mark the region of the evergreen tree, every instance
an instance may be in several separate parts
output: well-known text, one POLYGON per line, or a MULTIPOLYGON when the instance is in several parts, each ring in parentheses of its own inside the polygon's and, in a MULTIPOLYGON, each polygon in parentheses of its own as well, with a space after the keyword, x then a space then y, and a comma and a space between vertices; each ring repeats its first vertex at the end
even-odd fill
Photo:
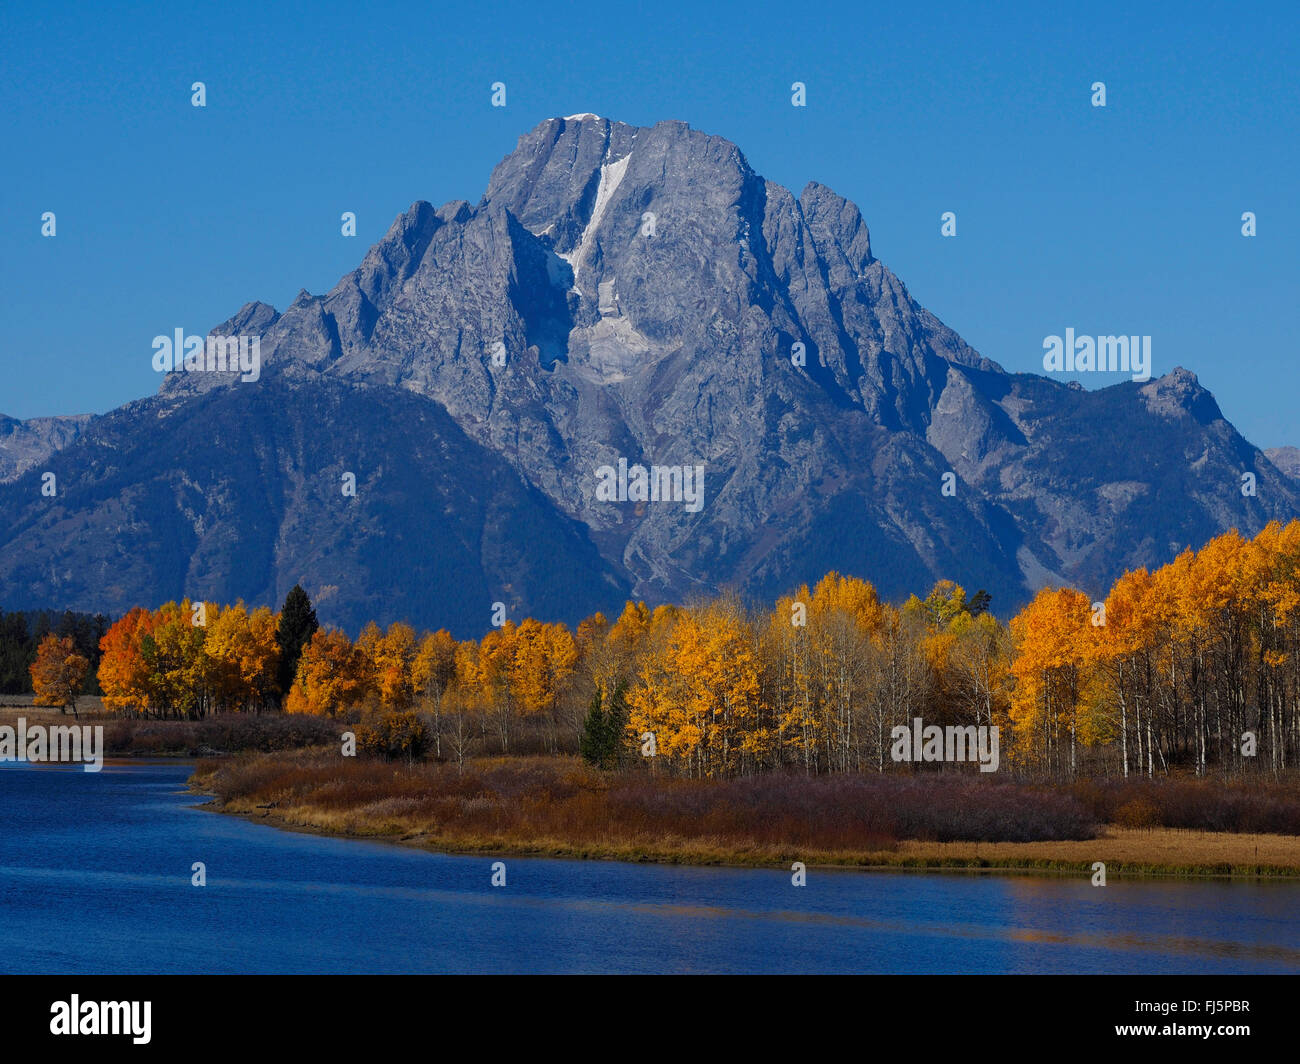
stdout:
POLYGON ((625 697, 626 681, 620 680, 610 697, 608 710, 603 709, 601 692, 597 690, 593 697, 580 737, 579 751, 584 761, 594 766, 607 769, 616 768, 621 760, 623 732, 627 722, 627 706, 625 697))
POLYGON ((319 626, 315 611, 306 592, 296 583, 287 595, 282 609, 276 637, 280 655, 277 678, 281 694, 287 694, 295 677, 304 646, 309 642, 319 626))
POLYGON ((97 673, 101 655, 99 643, 110 626, 108 617, 65 611, 60 615, 44 609, 43 611, 0 612, 0 694, 8 695, 32 692, 30 668, 36 659, 38 647, 45 636, 52 633, 59 637, 72 639, 77 653, 87 659, 89 666, 77 694, 100 694, 97 673))
POLYGON ((606 734, 607 730, 606 717, 602 709, 602 693, 597 689, 594 694, 583 726, 579 744, 579 752, 584 761, 591 765, 599 767, 603 762, 607 743, 606 734))
POLYGON ((609 708, 606 715, 608 762, 608 767, 617 768, 622 759, 624 744, 624 735, 627 727, 629 712, 626 696, 627 679, 620 679, 616 684, 610 700, 609 708))
POLYGON ((30 638, 27 617, 21 612, 0 613, 0 694, 16 694, 31 691, 30 666, 35 659, 35 641, 30 638))

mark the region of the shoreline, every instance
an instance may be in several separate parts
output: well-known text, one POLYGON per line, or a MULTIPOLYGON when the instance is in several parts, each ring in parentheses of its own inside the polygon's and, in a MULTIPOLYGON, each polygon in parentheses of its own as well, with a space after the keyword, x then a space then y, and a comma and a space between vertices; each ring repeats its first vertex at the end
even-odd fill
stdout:
MULTIPOLYGON (((1067 841, 999 842, 938 842, 901 839, 876 846, 868 838, 857 848, 798 847, 779 838, 753 839, 744 827, 723 837, 678 824, 660 833, 611 820, 607 825, 590 820, 583 829, 558 816, 528 832, 506 823, 459 823, 454 815, 434 818, 385 802, 376 807, 373 795, 353 806, 317 802, 316 789, 225 799, 198 766, 203 761, 232 767, 248 757, 310 762, 331 749, 306 745, 266 751, 209 746, 201 740, 231 740, 229 734, 181 736, 184 722, 128 722, 123 729, 133 738, 146 732, 160 740, 126 749, 105 750, 104 762, 191 762, 185 789, 208 798, 199 808, 286 830, 344 839, 392 843, 450 855, 610 861, 713 867, 764 868, 789 872, 792 862, 801 861, 808 868, 925 873, 956 873, 1091 879, 1093 862, 1104 862, 1108 880, 1175 878, 1289 882, 1300 880, 1300 835, 1216 832, 1196 828, 1126 827, 1100 821, 1096 838, 1067 841)), ((74 718, 43 707, 26 707, 31 716, 72 724, 74 718)), ((529 758, 511 764, 511 772, 524 772, 529 758)), ((405 801, 382 787, 380 796, 405 801)), ((111 719, 84 720, 80 723, 109 724, 111 719)))
POLYGON ((190 784, 190 792, 210 798, 195 808, 284 830, 327 837, 401 845, 451 856, 480 856, 649 863, 703 867, 764 868, 787 872, 792 861, 802 861, 808 869, 910 873, 1023 875, 1091 879, 1093 861, 1105 862, 1107 878, 1135 881, 1141 879, 1211 879, 1282 882, 1300 880, 1300 839, 1278 835, 1213 833, 1162 828, 1146 830, 1105 826, 1101 837, 1084 841, 991 843, 900 841, 897 851, 804 851, 755 847, 676 845, 671 838, 643 843, 618 842, 586 843, 547 837, 526 842, 501 836, 472 836, 391 830, 343 830, 313 822, 309 809, 286 813, 239 801, 225 801, 210 790, 190 784), (1206 852, 1241 851, 1241 859, 1194 862, 1171 860, 1139 860, 1127 855, 1132 847, 1185 845, 1192 839, 1204 841, 1206 852), (1246 859, 1244 853, 1259 848, 1271 859, 1246 859), (1279 851, 1289 851, 1289 861, 1272 860, 1279 851))

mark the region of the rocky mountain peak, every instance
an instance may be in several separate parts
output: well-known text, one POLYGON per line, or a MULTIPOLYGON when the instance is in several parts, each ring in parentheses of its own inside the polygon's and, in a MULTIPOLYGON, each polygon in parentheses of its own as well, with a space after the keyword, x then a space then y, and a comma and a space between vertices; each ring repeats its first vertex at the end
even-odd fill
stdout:
POLYGON ((1212 394, 1202 387, 1195 373, 1178 365, 1169 372, 1142 385, 1140 390, 1149 410, 1164 417, 1181 417, 1190 416, 1205 425, 1224 418, 1212 394))
POLYGON ((1247 533, 1300 512, 1300 487, 1233 430, 1193 373, 1179 367, 1157 379, 1090 390, 1032 374, 1007 374, 917 302, 873 250, 867 225, 856 205, 816 181, 795 193, 756 174, 734 143, 672 120, 641 128, 586 113, 542 121, 494 169, 480 202, 414 203, 326 295, 302 291, 285 311, 248 302, 213 334, 260 335, 262 375, 250 384, 236 374, 172 373, 157 396, 82 424, 0 426, 0 570, 17 604, 117 609, 187 595, 271 602, 301 578, 337 624, 400 617, 434 625, 450 609, 468 626, 482 611, 445 590, 449 582, 538 615, 572 620, 628 592, 658 603, 728 586, 769 599, 834 569, 868 578, 893 599, 945 578, 992 591, 999 609, 1012 609, 1046 581, 1104 588, 1124 569, 1167 562, 1170 550, 1235 526, 1247 533), (600 498, 596 472, 637 466, 703 472, 696 502, 600 498), (198 425, 243 435, 229 446, 254 461, 220 462, 184 435, 198 425), (59 503, 43 507, 31 485, 35 460, 59 465, 59 503), (142 560, 116 578, 113 602, 94 601, 99 578, 128 555, 142 560), (441 588, 436 610, 422 584, 391 594, 413 572, 441 588), (341 505, 337 477, 354 472, 359 494, 341 505), (1239 493, 1243 470, 1258 475, 1257 495, 1239 493))

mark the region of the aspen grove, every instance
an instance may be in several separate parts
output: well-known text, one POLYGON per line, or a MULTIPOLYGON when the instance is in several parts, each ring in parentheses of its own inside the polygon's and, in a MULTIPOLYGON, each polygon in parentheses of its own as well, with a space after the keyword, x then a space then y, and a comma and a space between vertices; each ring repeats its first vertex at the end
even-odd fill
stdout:
POLYGON ((1045 588, 1006 625, 987 612, 988 596, 946 581, 898 606, 881 601, 869 582, 832 573, 763 609, 726 595, 680 606, 629 602, 612 622, 599 612, 576 625, 509 619, 477 640, 456 640, 446 630, 418 633, 407 624, 369 625, 355 638, 323 627, 306 639, 287 691, 280 688, 279 615, 266 608, 182 602, 128 612, 104 634, 98 675, 107 708, 127 716, 197 719, 213 714, 281 711, 363 721, 397 717, 418 722, 433 757, 462 761, 469 753, 577 752, 592 707, 618 705, 616 763, 687 778, 739 777, 777 770, 811 774, 933 771, 936 767, 894 763, 889 754, 891 729, 923 716, 927 724, 1000 728, 1003 772, 1040 777, 1292 774, 1300 751, 1300 521, 1270 525, 1252 540, 1230 532, 1156 570, 1127 571, 1101 599, 1073 589, 1045 588))

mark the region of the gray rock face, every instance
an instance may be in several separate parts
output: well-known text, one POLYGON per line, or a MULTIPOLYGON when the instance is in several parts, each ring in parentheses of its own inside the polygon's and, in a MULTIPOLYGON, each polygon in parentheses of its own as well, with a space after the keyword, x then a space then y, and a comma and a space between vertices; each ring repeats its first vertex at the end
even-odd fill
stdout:
MULTIPOLYGON (((370 404, 418 399, 439 408, 473 446, 507 464, 521 483, 595 546, 598 588, 620 586, 652 601, 679 600, 726 586, 769 597, 833 568, 870 578, 891 598, 921 591, 943 576, 992 591, 1000 611, 1017 606, 1043 581, 1068 582, 1099 591, 1127 566, 1160 564, 1178 550, 1232 526, 1247 532, 1300 512, 1300 489, 1235 432, 1193 375, 1179 368, 1159 379, 1088 392, 1043 377, 1007 374, 913 301, 904 285, 874 256, 867 226, 855 205, 815 182, 796 195, 754 173, 736 145, 674 121, 642 129, 586 115, 542 122, 494 169, 480 203, 414 204, 331 293, 300 295, 283 313, 252 303, 213 332, 261 335, 262 380, 254 386, 217 374, 171 374, 161 395, 180 409, 212 390, 259 388, 288 396, 323 383, 344 389, 320 430, 356 439, 354 389, 370 404), (704 469, 703 506, 667 501, 609 501, 598 493, 602 467, 616 468, 633 465, 704 469), (1242 497, 1239 477, 1248 470, 1258 477, 1258 495, 1242 497), (951 471, 956 494, 941 491, 951 471)), ((357 589, 337 616, 365 620, 361 604, 385 618, 374 587, 357 589)), ((248 471, 278 521, 279 469, 248 471)), ((40 585, 41 605, 63 605, 56 581, 40 585)), ((528 552, 530 528, 496 530, 528 552)), ((285 547, 268 541, 267 571, 279 571, 285 547)), ((520 599, 520 608, 544 615, 539 601, 520 599)))
POLYGON ((76 415, 19 420, 0 415, 0 483, 12 481, 28 470, 36 467, 54 453, 74 441, 92 419, 92 415, 76 415))
POLYGON ((1292 446, 1266 449, 1264 453, 1274 466, 1293 481, 1300 482, 1300 448, 1292 446))

